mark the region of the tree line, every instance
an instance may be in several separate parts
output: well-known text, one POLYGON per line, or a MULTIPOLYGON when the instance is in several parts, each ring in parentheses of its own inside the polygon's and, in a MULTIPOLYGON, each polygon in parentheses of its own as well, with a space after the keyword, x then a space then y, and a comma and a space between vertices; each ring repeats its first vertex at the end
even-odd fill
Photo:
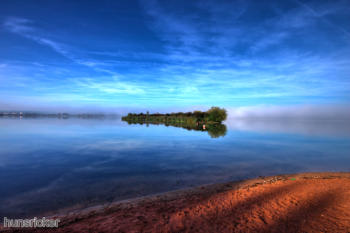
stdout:
POLYGON ((153 121, 166 122, 170 121, 171 122, 176 122, 199 123, 220 123, 225 120, 226 120, 227 116, 227 112, 224 108, 216 107, 211 107, 209 110, 204 112, 202 111, 187 112, 167 113, 166 114, 156 113, 150 114, 149 112, 136 114, 137 113, 130 113, 126 116, 122 117, 123 120, 128 121, 144 121, 144 122, 148 121, 153 122, 153 121))

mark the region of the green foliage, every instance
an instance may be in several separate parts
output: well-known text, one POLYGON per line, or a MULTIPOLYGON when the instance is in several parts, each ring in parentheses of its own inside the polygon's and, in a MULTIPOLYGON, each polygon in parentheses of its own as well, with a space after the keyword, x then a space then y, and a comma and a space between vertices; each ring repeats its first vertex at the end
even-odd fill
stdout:
POLYGON ((212 107, 206 112, 208 113, 208 117, 209 121, 217 122, 221 122, 225 120, 227 117, 227 113, 225 109, 223 107, 222 109, 218 107, 212 107))
POLYGON ((213 138, 217 138, 221 136, 225 136, 227 131, 226 125, 222 124, 210 124, 207 126, 208 134, 213 138))
POLYGON ((172 113, 162 114, 158 113, 150 114, 148 111, 146 114, 142 113, 137 114, 133 113, 130 113, 126 116, 121 118, 126 121, 141 122, 141 121, 146 122, 174 122, 203 123, 214 122, 219 123, 226 119, 227 115, 226 110, 218 107, 213 107, 206 112, 199 111, 189 112, 183 113, 185 112, 172 113))

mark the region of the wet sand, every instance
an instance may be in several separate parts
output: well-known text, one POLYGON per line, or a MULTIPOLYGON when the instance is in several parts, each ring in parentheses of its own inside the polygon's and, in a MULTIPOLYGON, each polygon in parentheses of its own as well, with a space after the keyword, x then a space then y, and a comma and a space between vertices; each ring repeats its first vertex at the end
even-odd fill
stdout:
MULTIPOLYGON (((62 219, 58 229, 37 230, 34 232, 350 232, 350 173, 305 173, 303 174, 274 176, 229 183, 201 186, 193 189, 183 190, 114 203, 73 212, 65 215, 54 217, 62 219)), ((20 232, 13 229, 5 232, 20 232)), ((28 230, 33 233, 33 228, 28 230)))

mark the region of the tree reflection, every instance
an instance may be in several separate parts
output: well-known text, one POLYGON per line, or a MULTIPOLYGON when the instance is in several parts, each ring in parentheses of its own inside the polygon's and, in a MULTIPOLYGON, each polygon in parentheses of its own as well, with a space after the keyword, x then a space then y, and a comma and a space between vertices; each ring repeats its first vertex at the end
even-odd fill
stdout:
POLYGON ((227 132, 227 128, 226 125, 222 124, 211 124, 207 126, 207 130, 209 135, 213 138, 217 138, 223 136, 225 136, 227 132))
POLYGON ((125 121, 130 125, 131 124, 138 124, 142 125, 145 124, 148 126, 149 124, 158 125, 165 125, 166 127, 171 126, 182 128, 189 130, 201 131, 205 132, 206 130, 211 138, 217 138, 225 136, 227 132, 227 128, 226 125, 220 123, 210 124, 191 123, 185 122, 170 122, 150 121, 152 122, 134 120, 124 119, 122 120, 125 121))

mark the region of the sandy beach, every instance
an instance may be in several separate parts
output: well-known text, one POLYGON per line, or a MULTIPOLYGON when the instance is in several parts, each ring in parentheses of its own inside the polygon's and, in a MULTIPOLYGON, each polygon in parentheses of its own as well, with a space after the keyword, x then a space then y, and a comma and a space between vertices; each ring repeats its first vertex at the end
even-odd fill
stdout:
MULTIPOLYGON (((109 204, 72 212, 61 216, 53 216, 61 219, 60 227, 56 229, 37 229, 37 232, 350 232, 350 173, 304 173, 293 175, 284 175, 269 177, 264 177, 243 181, 203 186, 192 189, 182 190, 109 204)), ((19 232, 18 230, 12 229, 5 232, 19 232)))

